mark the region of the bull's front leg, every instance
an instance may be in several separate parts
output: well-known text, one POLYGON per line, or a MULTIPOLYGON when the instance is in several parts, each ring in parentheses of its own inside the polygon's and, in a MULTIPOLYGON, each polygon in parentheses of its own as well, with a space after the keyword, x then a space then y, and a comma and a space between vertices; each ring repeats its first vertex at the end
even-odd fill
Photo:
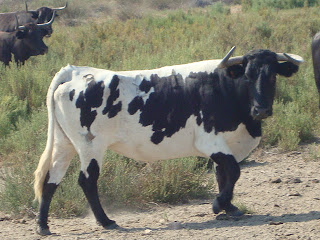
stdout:
POLYGON ((240 168, 237 162, 233 156, 229 154, 224 154, 220 152, 211 155, 211 159, 213 160, 215 164, 216 178, 218 183, 219 189, 219 194, 213 203, 213 213, 217 214, 224 209, 228 215, 235 216, 240 216, 244 214, 235 206, 231 202, 233 195, 233 190, 236 182, 240 176, 240 168))

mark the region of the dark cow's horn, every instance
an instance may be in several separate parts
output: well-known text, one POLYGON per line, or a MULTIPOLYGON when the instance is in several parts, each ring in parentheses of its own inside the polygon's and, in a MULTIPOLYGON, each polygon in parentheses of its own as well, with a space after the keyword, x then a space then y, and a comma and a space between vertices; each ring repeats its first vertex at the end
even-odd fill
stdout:
POLYGON ((56 8, 52 8, 52 10, 57 11, 62 10, 66 8, 68 4, 68 3, 67 1, 64 7, 56 8))
POLYGON ((51 25, 53 23, 56 13, 56 11, 54 11, 51 19, 49 22, 41 24, 38 24, 36 25, 40 28, 44 28, 51 25))
POLYGON ((218 66, 218 68, 225 68, 233 65, 240 64, 242 63, 243 59, 242 55, 241 57, 234 57, 230 58, 230 57, 235 49, 237 47, 233 46, 232 48, 222 60, 218 66))
POLYGON ((19 24, 17 15, 15 13, 16 25, 16 29, 19 30, 25 30, 26 28, 26 27, 22 25, 20 26, 19 24))
POLYGON ((277 53, 277 60, 280 61, 287 61, 292 63, 296 65, 299 65, 304 62, 304 60, 301 56, 293 54, 281 53, 277 53))
POLYGON ((27 1, 25 1, 26 12, 28 12, 28 8, 27 1))

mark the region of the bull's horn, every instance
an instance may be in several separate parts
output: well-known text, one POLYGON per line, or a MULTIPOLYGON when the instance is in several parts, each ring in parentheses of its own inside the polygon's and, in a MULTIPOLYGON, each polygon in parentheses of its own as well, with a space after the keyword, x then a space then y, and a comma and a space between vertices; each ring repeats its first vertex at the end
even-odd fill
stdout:
POLYGON ((231 56, 236 47, 237 46, 233 46, 231 49, 221 61, 219 65, 218 64, 218 68, 222 68, 226 67, 226 64, 231 56))
POLYGON ((243 57, 234 57, 230 58, 232 54, 236 47, 234 45, 229 52, 227 54, 222 60, 218 66, 218 68, 223 68, 233 65, 237 64, 241 64, 243 60, 243 57))
POLYGON ((222 60, 218 66, 218 68, 224 68, 232 65, 241 64, 243 60, 243 57, 234 57, 230 58, 232 54, 236 47, 234 45, 232 48, 222 60))
POLYGON ((49 26, 53 23, 56 13, 56 11, 54 11, 51 19, 49 22, 41 24, 37 24, 38 27, 41 28, 49 26))
POLYGON ((304 62, 304 60, 301 56, 293 54, 281 53, 277 53, 277 60, 280 61, 287 61, 292 63, 296 65, 299 65, 304 62))
POLYGON ((19 30, 24 30, 27 28, 23 25, 19 26, 18 18, 16 14, 15 13, 16 25, 16 29, 19 30))
POLYGON ((68 4, 68 3, 67 1, 64 7, 56 8, 52 8, 52 10, 57 11, 62 10, 66 8, 68 4))
POLYGON ((27 1, 25 1, 26 12, 28 12, 28 8, 27 1))

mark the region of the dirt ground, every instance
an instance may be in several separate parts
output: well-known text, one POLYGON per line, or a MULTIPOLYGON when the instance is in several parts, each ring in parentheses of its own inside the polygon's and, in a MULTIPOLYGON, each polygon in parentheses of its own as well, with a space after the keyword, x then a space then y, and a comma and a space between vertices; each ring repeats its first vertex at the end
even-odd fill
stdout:
POLYGON ((276 149, 266 151, 261 149, 256 151, 245 163, 241 164, 242 172, 235 189, 235 201, 245 206, 251 213, 237 219, 229 219, 225 216, 213 214, 211 208, 211 200, 198 200, 187 204, 172 206, 156 206, 151 210, 143 212, 119 212, 109 213, 110 217, 115 220, 122 228, 118 230, 106 230, 97 225, 92 215, 81 218, 60 219, 50 218, 49 224, 53 235, 46 237, 41 237, 35 233, 35 219, 13 219, 8 216, 0 215, 0 239, 23 239, 27 240, 42 239, 66 240, 73 239, 124 239, 128 240, 135 239, 203 239, 316 239, 320 239, 320 161, 311 157, 309 149, 305 148, 300 152, 278 153, 276 149))

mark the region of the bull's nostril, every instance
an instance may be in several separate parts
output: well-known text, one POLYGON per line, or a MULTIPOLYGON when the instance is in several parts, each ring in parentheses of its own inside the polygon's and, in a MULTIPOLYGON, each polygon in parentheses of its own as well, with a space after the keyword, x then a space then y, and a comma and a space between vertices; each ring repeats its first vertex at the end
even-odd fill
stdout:
POLYGON ((251 111, 252 116, 256 119, 261 120, 265 118, 266 118, 272 114, 272 110, 267 108, 263 108, 253 107, 251 111))

